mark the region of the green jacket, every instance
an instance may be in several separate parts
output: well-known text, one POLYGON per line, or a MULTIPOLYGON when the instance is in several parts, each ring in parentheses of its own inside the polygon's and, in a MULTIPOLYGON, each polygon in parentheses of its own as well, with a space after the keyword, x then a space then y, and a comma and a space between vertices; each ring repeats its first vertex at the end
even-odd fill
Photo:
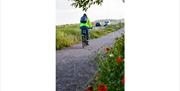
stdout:
POLYGON ((88 27, 92 27, 92 25, 89 18, 88 18, 86 23, 80 23, 80 27, 84 26, 88 27))

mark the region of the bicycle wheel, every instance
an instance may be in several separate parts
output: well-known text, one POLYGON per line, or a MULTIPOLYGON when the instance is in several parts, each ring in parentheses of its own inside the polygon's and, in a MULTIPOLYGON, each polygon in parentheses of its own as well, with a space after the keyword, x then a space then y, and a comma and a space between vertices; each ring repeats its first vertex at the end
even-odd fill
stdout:
POLYGON ((82 47, 84 48, 86 45, 84 36, 82 36, 82 47))

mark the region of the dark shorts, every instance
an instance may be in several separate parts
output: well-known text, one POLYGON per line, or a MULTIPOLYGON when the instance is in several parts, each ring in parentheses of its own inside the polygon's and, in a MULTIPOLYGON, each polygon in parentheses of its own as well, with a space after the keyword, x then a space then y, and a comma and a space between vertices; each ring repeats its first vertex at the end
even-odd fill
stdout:
POLYGON ((81 34, 89 36, 88 35, 88 27, 82 26, 84 27, 80 27, 81 31, 81 34))

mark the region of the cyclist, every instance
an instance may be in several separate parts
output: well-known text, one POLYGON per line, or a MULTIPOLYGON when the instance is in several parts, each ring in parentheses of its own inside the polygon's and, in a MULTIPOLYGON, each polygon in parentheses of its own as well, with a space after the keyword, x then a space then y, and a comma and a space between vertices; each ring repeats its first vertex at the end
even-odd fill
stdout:
POLYGON ((90 20, 85 13, 84 13, 80 20, 80 24, 81 34, 84 35, 87 41, 86 40, 86 45, 90 45, 88 44, 89 34, 89 29, 92 28, 92 24, 91 24, 90 20))

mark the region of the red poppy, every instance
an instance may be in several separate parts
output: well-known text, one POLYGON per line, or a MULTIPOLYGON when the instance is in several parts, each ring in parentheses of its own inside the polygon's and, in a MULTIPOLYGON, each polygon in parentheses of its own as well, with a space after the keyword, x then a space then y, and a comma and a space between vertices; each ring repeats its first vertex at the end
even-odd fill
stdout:
POLYGON ((102 83, 103 84, 99 84, 98 87, 98 91, 107 91, 107 86, 102 83))
POLYGON ((121 82, 124 86, 125 82, 124 75, 122 79, 121 78, 121 82))
POLYGON ((87 89, 87 91, 93 91, 93 87, 92 86, 88 86, 87 89))
POLYGON ((105 48, 105 52, 107 53, 110 49, 109 48, 105 48))
POLYGON ((116 61, 118 62, 116 63, 119 63, 123 61, 124 60, 120 57, 117 57, 116 61))

